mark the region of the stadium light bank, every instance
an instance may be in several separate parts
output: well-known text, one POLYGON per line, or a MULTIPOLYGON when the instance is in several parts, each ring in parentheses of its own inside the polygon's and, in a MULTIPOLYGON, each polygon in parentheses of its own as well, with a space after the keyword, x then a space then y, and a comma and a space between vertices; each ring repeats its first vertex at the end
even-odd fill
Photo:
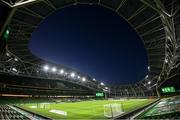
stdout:
MULTIPOLYGON (((62 75, 68 75, 68 73, 63 69, 59 69, 59 70, 55 67, 49 67, 49 65, 44 65, 43 67, 43 71, 47 72, 51 72, 56 73, 58 70, 59 72, 58 73, 62 75)), ((80 75, 76 76, 75 72, 73 72, 69 73, 69 74, 71 78, 76 78, 77 76, 77 79, 81 80, 83 82, 87 81, 86 77, 81 77, 80 75)), ((105 86, 105 85, 102 81, 100 84, 101 86, 105 86)), ((91 80, 95 82, 97 80, 94 78, 91 80)))

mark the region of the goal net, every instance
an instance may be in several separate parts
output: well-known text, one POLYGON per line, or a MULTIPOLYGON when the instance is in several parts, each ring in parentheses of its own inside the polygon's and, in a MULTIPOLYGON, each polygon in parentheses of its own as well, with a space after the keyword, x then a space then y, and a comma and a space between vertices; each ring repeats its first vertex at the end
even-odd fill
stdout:
POLYGON ((123 113, 125 113, 123 111, 122 104, 112 103, 114 104, 108 104, 104 105, 104 116, 109 118, 113 118, 122 114, 123 113))
POLYGON ((39 103, 41 104, 37 104, 37 108, 45 109, 49 109, 50 108, 50 104, 48 103, 39 103))

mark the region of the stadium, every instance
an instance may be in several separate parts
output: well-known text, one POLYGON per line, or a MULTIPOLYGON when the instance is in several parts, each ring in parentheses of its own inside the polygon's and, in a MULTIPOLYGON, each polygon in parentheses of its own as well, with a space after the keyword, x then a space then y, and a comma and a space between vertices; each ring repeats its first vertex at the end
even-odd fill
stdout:
POLYGON ((0 87, 0 119, 180 119, 180 86, 179 82, 180 74, 180 22, 180 4, 179 0, 0 0, 0 87), (115 12, 126 20, 135 30, 143 42, 147 52, 148 60, 148 74, 145 78, 134 84, 124 85, 118 85, 114 86, 106 84, 102 81, 97 80, 86 73, 74 69, 61 64, 55 64, 42 59, 32 54, 28 47, 29 40, 32 36, 33 31, 37 29, 40 23, 48 16, 54 12, 69 6, 80 5, 78 4, 98 5, 115 12))

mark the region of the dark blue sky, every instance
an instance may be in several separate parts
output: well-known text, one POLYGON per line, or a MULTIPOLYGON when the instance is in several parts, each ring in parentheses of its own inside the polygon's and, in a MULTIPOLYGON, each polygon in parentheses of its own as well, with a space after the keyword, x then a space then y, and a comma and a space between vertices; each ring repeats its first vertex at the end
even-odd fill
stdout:
POLYGON ((33 53, 41 58, 45 59, 52 62, 66 65, 72 67, 90 75, 98 80, 103 81, 109 84, 126 84, 133 83, 142 79, 147 73, 147 65, 148 67, 146 51, 144 47, 143 43, 137 34, 126 21, 114 12, 105 8, 99 6, 79 5, 77 6, 73 6, 62 9, 52 14, 44 20, 34 33, 30 42, 29 46, 32 52, 33 53))

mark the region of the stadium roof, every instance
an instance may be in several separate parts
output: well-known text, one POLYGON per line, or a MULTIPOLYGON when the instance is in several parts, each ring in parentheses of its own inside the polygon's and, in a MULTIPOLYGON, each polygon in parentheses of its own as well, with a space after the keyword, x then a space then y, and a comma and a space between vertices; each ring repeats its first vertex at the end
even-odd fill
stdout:
POLYGON ((11 30, 10 37, 8 43, 8 47, 9 51, 15 55, 23 61, 35 64, 43 65, 47 63, 47 62, 33 55, 28 48, 28 44, 33 32, 45 18, 56 10, 60 10, 64 8, 72 5, 85 4, 93 5, 93 4, 102 6, 114 11, 125 19, 135 30, 138 34, 142 40, 147 51, 149 67, 149 76, 153 79, 165 79, 170 73, 178 61, 177 57, 179 36, 180 24, 178 21, 180 21, 180 17, 179 6, 178 0, 142 0, 20 0, 0 0, 3 4, 13 8, 11 12, 9 17, 11 30))

